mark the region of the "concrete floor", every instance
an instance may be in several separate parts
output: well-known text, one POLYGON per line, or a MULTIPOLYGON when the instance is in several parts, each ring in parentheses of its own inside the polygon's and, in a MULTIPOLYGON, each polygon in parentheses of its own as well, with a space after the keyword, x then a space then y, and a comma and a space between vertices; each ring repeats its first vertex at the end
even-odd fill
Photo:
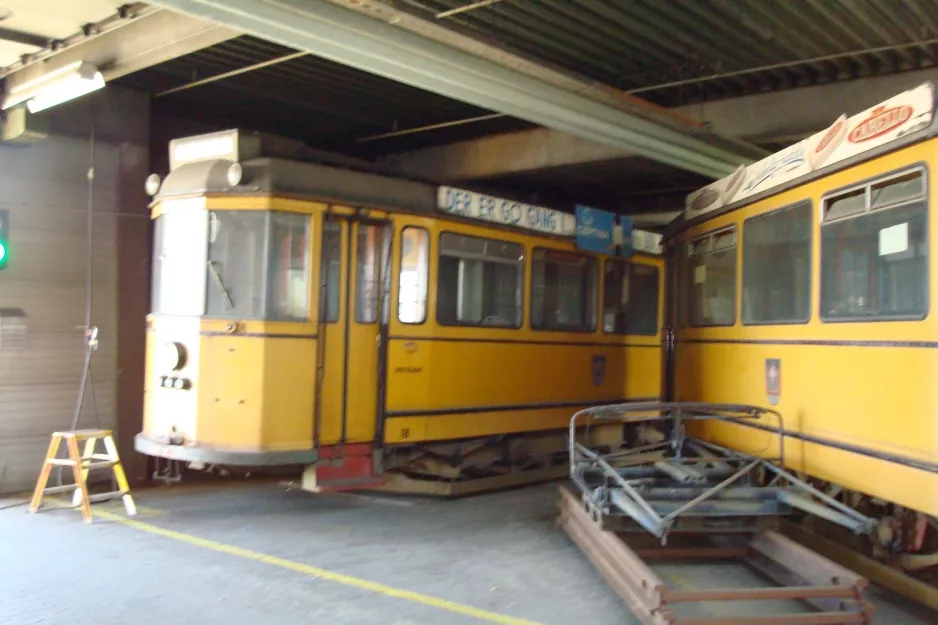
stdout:
MULTIPOLYGON (((490 622, 518 625, 586 623, 593 625, 635 623, 624 606, 562 531, 555 527, 556 487, 548 485, 454 501, 440 501, 351 494, 311 495, 267 483, 226 486, 192 486, 136 492, 140 514, 128 523, 115 502, 96 505, 96 523, 85 526, 76 510, 52 509, 30 516, 22 506, 0 510, 0 623, 12 625, 94 623, 98 625, 143 623, 308 624, 321 619, 331 624, 462 624, 490 622)), ((685 566, 671 564, 655 568, 669 584, 683 588, 763 584, 735 565, 685 566)), ((877 608, 875 623, 894 625, 937 623, 938 616, 876 589, 869 593, 877 608)), ((710 607, 702 616, 741 615, 758 608, 740 602, 710 607)))

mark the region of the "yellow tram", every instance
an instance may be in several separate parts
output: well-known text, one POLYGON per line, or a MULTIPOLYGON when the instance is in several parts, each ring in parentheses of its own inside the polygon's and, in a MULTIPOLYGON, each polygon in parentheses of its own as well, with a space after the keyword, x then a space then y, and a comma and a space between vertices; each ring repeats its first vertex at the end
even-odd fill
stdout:
MULTIPOLYGON (((532 477, 563 473, 564 429, 575 409, 599 403, 661 398, 664 269, 654 241, 627 260, 577 251, 570 227, 571 215, 465 192, 270 155, 261 137, 233 131, 174 140, 170 146, 170 174, 148 179, 155 228, 152 313, 148 318, 144 429, 134 441, 138 452, 191 465, 307 465, 303 484, 316 489, 372 485, 466 483, 482 486, 508 483, 519 475, 532 477)), ((594 430, 615 446, 621 432, 594 430)))
MULTIPOLYGON (((903 566, 912 569, 938 565, 935 531, 938 523, 938 322, 930 304, 936 300, 938 274, 930 243, 938 239, 938 223, 928 208, 937 204, 938 143, 933 86, 929 82, 849 118, 842 116, 830 128, 689 195, 684 213, 666 235, 676 278, 670 285, 668 356, 672 397, 678 401, 732 402, 774 406, 784 416, 785 456, 791 468, 802 472, 845 501, 882 520, 875 539, 881 552, 899 555, 903 566)), ((700 435, 738 450, 756 454, 777 448, 779 423, 752 424, 712 423, 700 435)))

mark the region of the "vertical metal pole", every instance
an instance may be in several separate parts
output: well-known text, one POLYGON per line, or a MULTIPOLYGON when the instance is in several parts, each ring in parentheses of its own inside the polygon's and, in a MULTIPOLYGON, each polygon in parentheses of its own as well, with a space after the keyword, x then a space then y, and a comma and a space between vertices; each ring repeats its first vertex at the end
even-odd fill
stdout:
MULTIPOLYGON (((85 291, 84 340, 86 344, 79 389, 70 429, 75 430, 78 425, 91 364, 92 348, 90 337, 93 296, 92 282, 93 278, 93 266, 94 190, 94 172, 96 140, 95 110, 93 100, 90 105, 90 127, 89 140, 90 162, 87 174, 88 186, 86 228, 85 291)), ((57 467, 57 484, 62 486, 62 467, 57 467)))
POLYGON ((76 429, 80 418, 80 414, 83 402, 84 393, 91 364, 92 346, 90 339, 93 298, 93 260, 94 232, 94 182, 95 172, 96 128, 94 116, 94 108, 92 102, 91 111, 90 144, 90 165, 87 173, 88 185, 88 199, 86 225, 86 248, 85 271, 86 275, 84 328, 86 347, 86 352, 81 379, 81 384, 71 426, 72 430, 76 429))

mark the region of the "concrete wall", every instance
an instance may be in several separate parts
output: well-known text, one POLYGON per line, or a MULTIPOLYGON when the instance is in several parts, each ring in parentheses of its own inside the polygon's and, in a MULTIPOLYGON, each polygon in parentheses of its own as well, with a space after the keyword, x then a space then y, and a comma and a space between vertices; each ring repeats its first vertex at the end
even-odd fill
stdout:
POLYGON ((0 493, 33 488, 52 432, 72 427, 85 353, 86 264, 89 193, 88 171, 91 164, 91 126, 95 126, 91 324, 100 327, 99 348, 93 355, 91 380, 77 426, 115 428, 125 465, 132 479, 146 476, 146 460, 132 452, 132 438, 141 426, 145 328, 145 317, 149 304, 150 229, 143 183, 149 171, 149 98, 145 93, 109 87, 102 92, 50 110, 50 136, 32 145, 0 144, 0 209, 10 210, 10 257, 7 268, 0 272, 0 309, 21 309, 26 317, 0 320, 7 329, 0 334, 0 493))

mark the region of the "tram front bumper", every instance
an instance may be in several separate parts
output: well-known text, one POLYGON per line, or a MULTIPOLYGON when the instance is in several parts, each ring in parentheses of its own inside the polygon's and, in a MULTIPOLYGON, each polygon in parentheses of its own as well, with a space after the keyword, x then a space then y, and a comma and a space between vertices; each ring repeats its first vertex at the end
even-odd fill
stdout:
POLYGON ((173 444, 165 440, 158 440, 141 433, 136 435, 134 441, 134 450, 145 455, 179 461, 235 466, 271 466, 304 465, 315 463, 319 458, 317 449, 288 450, 284 451, 250 451, 223 449, 197 444, 173 444))

